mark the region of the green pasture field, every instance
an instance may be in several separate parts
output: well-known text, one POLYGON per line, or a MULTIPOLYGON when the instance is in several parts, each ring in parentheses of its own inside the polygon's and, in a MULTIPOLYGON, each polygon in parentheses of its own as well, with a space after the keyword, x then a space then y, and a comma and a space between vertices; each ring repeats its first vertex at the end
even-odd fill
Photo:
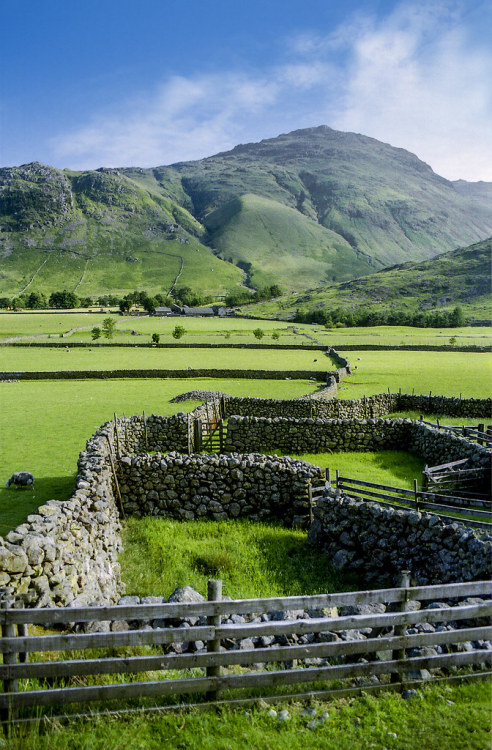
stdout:
POLYGON ((393 392, 398 392, 400 387, 403 393, 429 394, 459 397, 461 392, 464 398, 486 398, 491 396, 492 374, 492 353, 395 351, 352 351, 345 353, 352 365, 358 368, 353 375, 343 380, 339 388, 339 399, 352 399, 384 392, 389 388, 393 392))
POLYGON ((449 345, 450 338, 456 338, 455 345, 492 345, 492 327, 466 327, 450 329, 415 328, 403 326, 389 326, 327 329, 318 325, 290 323, 285 321, 248 318, 188 318, 180 317, 162 318, 150 316, 120 316, 118 312, 102 312, 94 311, 0 313, 0 340, 16 339, 21 340, 43 340, 50 336, 59 338, 61 334, 73 341, 91 341, 90 330, 101 323, 109 314, 116 319, 116 331, 113 342, 148 343, 153 333, 159 333, 164 341, 173 341, 171 334, 176 325, 183 325, 187 332, 182 341, 193 343, 248 343, 273 344, 271 334, 275 331, 280 334, 279 344, 299 344, 314 343, 307 336, 312 336, 324 346, 334 346, 341 349, 345 345, 376 344, 386 346, 413 345, 449 345), (261 328, 266 335, 258 342, 252 335, 255 328, 261 328))
MULTIPOLYGON (((0 313, 0 340, 6 340, 16 337, 20 340, 43 340, 51 335, 58 338, 62 335, 76 341, 91 341, 90 331, 93 327, 100 326, 106 317, 111 316, 116 320, 116 330, 113 341, 118 342, 132 341, 136 343, 147 343, 153 333, 158 333, 173 343, 171 334, 176 325, 182 325, 187 332, 182 340, 186 342, 192 337, 202 343, 216 343, 222 341, 226 335, 230 334, 230 343, 234 343, 234 337, 242 343, 257 343, 252 331, 260 327, 265 333, 262 343, 275 343, 271 338, 272 332, 277 331, 282 335, 278 343, 310 343, 305 337, 293 334, 293 328, 309 332, 312 327, 307 325, 295 326, 279 321, 256 320, 249 318, 204 318, 133 316, 123 316, 116 312, 82 311, 80 312, 44 312, 0 313), (293 341, 283 342, 282 336, 287 336, 293 341), (137 337, 131 333, 137 331, 137 337)), ((108 343, 105 338, 99 341, 108 343)))
POLYGON ((70 496, 74 487, 77 459, 87 440, 101 424, 113 418, 114 411, 120 416, 144 413, 165 415, 192 410, 199 402, 170 403, 170 399, 179 394, 193 390, 216 390, 239 396, 255 395, 267 398, 293 398, 313 391, 317 388, 312 381, 291 380, 271 381, 205 379, 187 380, 162 379, 150 380, 131 379, 127 380, 45 381, 0 383, 0 535, 5 535, 9 530, 25 520, 26 516, 49 499, 63 500, 70 496), (15 471, 31 471, 35 477, 34 488, 6 488, 5 483, 15 471))
POLYGON ((473 327, 469 326, 449 329, 419 328, 404 326, 383 326, 352 328, 336 328, 326 329, 318 325, 313 325, 316 337, 324 345, 327 341, 338 350, 349 344, 354 345, 366 344, 392 346, 410 345, 414 346, 427 345, 450 345, 450 338, 456 338, 454 346, 467 345, 473 345, 488 346, 492 345, 492 327, 473 327))
POLYGON ((320 553, 306 546, 306 531, 287 529, 278 524, 253 522, 241 520, 215 522, 207 520, 184 522, 161 518, 150 517, 139 519, 132 518, 124 521, 123 550, 119 557, 128 594, 169 596, 175 588, 189 585, 206 596, 208 579, 220 577, 223 582, 223 593, 234 598, 248 598, 311 594, 354 589, 358 589, 356 577, 336 572, 320 553))
POLYGON ((335 473, 337 469, 340 475, 354 479, 360 479, 375 483, 395 486, 402 488, 413 489, 413 480, 417 479, 420 485, 421 476, 425 462, 419 457, 400 450, 383 450, 376 452, 311 453, 295 454, 293 457, 303 460, 315 465, 330 469, 331 481, 335 482, 335 473))
POLYGON ((293 701, 275 704, 274 709, 278 712, 287 708, 290 717, 283 723, 269 713, 271 706, 260 700, 255 706, 244 709, 225 709, 207 712, 196 711, 158 714, 142 714, 74 720, 66 725, 53 721, 47 730, 42 724, 29 727, 14 726, 4 743, 11 750, 118 750, 136 748, 143 750, 160 750, 164 747, 182 750, 303 750, 310 747, 319 750, 410 750, 421 747, 431 750, 485 750, 490 747, 490 711, 492 691, 490 682, 475 682, 467 684, 431 684, 420 687, 412 699, 404 700, 399 693, 386 692, 372 695, 367 692, 358 697, 333 699, 328 701, 293 701), (312 726, 312 717, 302 713, 307 706, 315 710, 318 721, 312 726))
POLYGON ((0 351, 0 369, 7 371, 41 371, 137 369, 164 369, 168 370, 196 368, 256 370, 303 370, 323 372, 337 368, 334 362, 321 351, 258 349, 185 349, 117 347, 81 347, 72 349, 41 347, 2 347, 0 351))
MULTIPOLYGON (((437 414, 427 414, 423 415, 424 422, 430 422, 437 425, 437 419, 443 425, 463 426, 478 427, 479 424, 484 424, 485 426, 492 425, 492 414, 488 419, 485 417, 472 417, 460 417, 444 416, 437 414)), ((417 411, 408 411, 406 412, 396 412, 385 415, 385 418, 403 418, 416 420, 420 420, 421 413, 417 411)))

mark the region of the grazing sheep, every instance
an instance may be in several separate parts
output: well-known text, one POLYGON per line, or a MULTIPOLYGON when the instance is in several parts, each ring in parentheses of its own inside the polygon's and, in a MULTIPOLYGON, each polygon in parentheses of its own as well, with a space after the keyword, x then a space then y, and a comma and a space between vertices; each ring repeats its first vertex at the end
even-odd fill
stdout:
POLYGON ((28 472, 15 472, 9 479, 6 484, 7 487, 9 487, 13 484, 14 485, 23 487, 32 486, 34 483, 34 478, 32 474, 28 472))

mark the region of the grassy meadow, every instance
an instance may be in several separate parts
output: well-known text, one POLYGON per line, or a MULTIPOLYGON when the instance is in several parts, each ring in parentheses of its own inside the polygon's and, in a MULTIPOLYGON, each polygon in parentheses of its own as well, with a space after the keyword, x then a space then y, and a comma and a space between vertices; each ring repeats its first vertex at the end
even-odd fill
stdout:
POLYGON ((5 347, 0 349, 1 370, 10 371, 22 371, 27 370, 52 371, 63 370, 162 369, 170 370, 194 368, 261 370, 294 370, 325 371, 336 368, 334 362, 321 351, 288 350, 212 349, 189 349, 114 347, 83 347, 70 349, 41 347, 32 348, 24 347, 5 347))
MULTIPOLYGON (((248 318, 199 318, 139 316, 122 316, 115 310, 108 312, 91 311, 63 312, 44 312, 0 313, 0 340, 41 341, 51 337, 69 339, 66 343, 73 341, 91 342, 91 328, 102 325, 103 320, 110 315, 116 322, 116 329, 112 341, 116 343, 149 343, 153 333, 157 333, 162 337, 162 341, 173 343, 172 332, 176 325, 182 325, 187 331, 182 343, 220 343, 224 341, 231 343, 276 343, 270 336, 277 331, 280 335, 279 343, 300 344, 309 342, 302 333, 295 334, 294 329, 304 332, 311 330, 311 326, 295 326, 279 321, 267 321, 248 318), (266 336, 259 342, 253 335, 255 328, 261 328, 266 336)), ((101 337, 100 343, 112 343, 101 337)))
MULTIPOLYGON (((71 341, 91 342, 91 328, 101 325, 105 317, 110 315, 116 320, 116 329, 113 341, 117 343, 149 343, 154 332, 161 336, 161 341, 173 343, 172 332, 176 325, 183 325, 187 332, 181 341, 185 343, 236 343, 275 344, 271 334, 275 332, 280 336, 277 343, 295 345, 313 343, 311 337, 325 346, 333 346, 338 349, 346 345, 376 344, 382 346, 419 345, 449 345, 450 339, 455 338, 454 346, 483 345, 492 346, 492 327, 467 327, 447 329, 415 328, 404 326, 382 326, 355 328, 327 328, 314 324, 289 323, 285 321, 248 318, 186 318, 178 317, 164 318, 149 316, 121 316, 115 310, 111 312, 87 311, 57 312, 0 312, 0 341, 44 341, 50 337, 68 339, 67 344, 71 341), (252 334, 257 327, 263 330, 264 336, 259 342, 252 334)), ((106 339, 100 338, 99 343, 108 343, 106 339)))
POLYGON ((383 450, 376 452, 363 452, 323 453, 312 454, 308 453, 294 454, 294 457, 325 468, 330 469, 332 481, 334 481, 336 469, 341 476, 369 481, 374 483, 390 485, 404 488, 413 489, 413 480, 416 479, 420 481, 425 462, 416 456, 400 450, 383 450))
POLYGON ((254 523, 248 520, 222 521, 200 521, 184 522, 161 518, 143 518, 126 520, 123 537, 124 549, 119 558, 128 594, 169 596, 176 587, 190 585, 206 596, 208 579, 218 577, 223 580, 223 593, 234 598, 248 598, 311 594, 352 589, 357 589, 356 577, 334 571, 326 559, 306 545, 306 532, 285 528, 279 523, 254 523))
POLYGON ((269 713, 271 706, 259 700, 257 705, 246 710, 227 709, 211 712, 190 711, 157 715, 137 714, 133 716, 95 717, 90 720, 75 720, 65 726, 53 720, 46 730, 36 725, 32 728, 14 727, 4 746, 12 750, 92 750, 119 750, 129 747, 145 750, 161 750, 162 746, 184 750, 302 750, 311 747, 321 750, 354 750, 370 748, 376 750, 412 750, 419 747, 434 750, 451 747, 457 750, 486 750, 490 745, 490 711, 492 688, 488 682, 475 682, 470 684, 434 684, 421 687, 411 700, 403 700, 400 694, 387 692, 374 696, 367 692, 358 697, 337 699, 329 701, 292 701, 275 705, 275 711, 288 710, 289 720, 282 722, 269 713), (307 706, 313 709, 318 720, 312 725, 312 716, 304 713, 307 706))
POLYGON ((345 353, 353 367, 358 366, 351 377, 344 379, 339 388, 339 398, 344 399, 359 398, 387 391, 398 392, 399 387, 405 393, 444 395, 468 398, 486 398, 490 396, 492 381, 492 353, 403 351, 389 351, 351 351, 345 353))
POLYGON ((0 533, 4 534, 24 520, 27 515, 49 499, 67 499, 73 490, 78 454, 84 447, 86 441, 100 425, 112 418, 115 411, 119 416, 145 413, 167 415, 193 409, 198 402, 189 401, 179 404, 171 404, 169 400, 178 394, 193 390, 217 390, 240 396, 253 394, 264 397, 293 398, 317 389, 313 381, 227 380, 214 379, 182 380, 147 380, 132 379, 104 381, 48 381, 0 383, 0 453, 1 457, 0 494, 0 533), (30 470, 36 477, 34 488, 6 488, 5 483, 14 471, 30 470))

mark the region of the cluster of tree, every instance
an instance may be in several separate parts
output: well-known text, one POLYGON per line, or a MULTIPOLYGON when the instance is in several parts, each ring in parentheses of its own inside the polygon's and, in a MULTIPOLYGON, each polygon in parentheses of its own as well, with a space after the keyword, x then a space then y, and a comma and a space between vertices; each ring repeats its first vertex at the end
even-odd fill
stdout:
POLYGON ((283 291, 277 283, 272 285, 268 286, 254 292, 251 292, 245 289, 239 289, 228 294, 225 298, 225 304, 230 307, 233 307, 276 298, 283 295, 283 291))
POLYGON ((394 311, 382 311, 372 308, 351 311, 338 307, 332 310, 318 309, 306 312, 297 312, 294 318, 294 322, 321 324, 328 328, 337 327, 399 326, 407 326, 431 328, 452 328, 466 325, 466 319, 462 307, 458 305, 451 311, 420 311, 415 313, 402 310, 394 311))
MULTIPOLYGON (((13 298, 5 297, 0 297, 0 308, 29 309, 71 309, 96 305, 103 306, 118 306, 122 312, 128 312, 134 305, 142 306, 147 312, 151 313, 159 306, 169 306, 174 303, 195 307, 203 306, 213 303, 213 298, 195 291, 188 286, 184 286, 174 289, 172 295, 159 294, 150 295, 145 291, 134 291, 122 297, 111 294, 101 295, 96 298, 77 296, 74 292, 64 291, 55 291, 48 296, 41 292, 26 293, 13 298)), ((233 306, 270 299, 282 295, 282 291, 278 285, 272 285, 254 293, 244 290, 239 290, 228 295, 225 300, 226 305, 233 306)))
POLYGON ((111 317, 106 317, 103 322, 101 327, 96 326, 91 329, 91 336, 94 341, 100 338, 101 335, 108 339, 112 339, 115 331, 116 325, 116 320, 111 317))
POLYGON ((0 297, 0 308, 12 307, 15 309, 45 309, 49 308, 60 309, 70 309, 89 306, 93 304, 92 299, 87 297, 78 297, 75 293, 64 290, 54 292, 48 297, 42 292, 36 292, 26 293, 13 298, 4 297, 0 297))
POLYGON ((135 305, 141 305, 147 312, 152 313, 158 306, 169 306, 174 303, 191 307, 202 306, 213 302, 213 298, 194 291, 189 286, 183 286, 174 290, 172 295, 165 296, 160 294, 154 296, 150 296, 145 292, 134 292, 127 295, 118 301, 119 307, 122 312, 127 312, 135 305))

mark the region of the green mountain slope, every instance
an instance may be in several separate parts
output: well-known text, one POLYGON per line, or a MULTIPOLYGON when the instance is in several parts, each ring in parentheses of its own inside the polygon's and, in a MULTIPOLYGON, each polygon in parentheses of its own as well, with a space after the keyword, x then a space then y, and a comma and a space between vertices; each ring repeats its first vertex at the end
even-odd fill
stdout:
POLYGON ((219 259, 200 241, 205 229, 188 211, 157 191, 146 189, 115 170, 103 170, 80 173, 58 170, 35 163, 0 171, 0 293, 15 295, 25 290, 46 292, 65 288, 83 296, 95 295, 105 291, 127 292, 136 288, 155 293, 167 293, 175 282, 201 289, 206 293, 221 294, 243 281, 244 272, 219 259))
POLYGON ((246 194, 232 200, 206 217, 206 226, 209 232, 209 241, 221 256, 247 270, 249 283, 256 287, 273 284, 281 277, 283 286, 288 292, 311 285, 313 278, 325 281, 350 278, 359 273, 369 273, 373 270, 367 260, 352 248, 348 242, 334 232, 314 222, 296 210, 271 199, 251 194, 246 194))
POLYGON ((287 290, 298 290, 360 277, 393 264, 427 259, 456 246, 467 245, 492 235, 492 198, 488 183, 452 183, 438 176, 413 154, 361 135, 337 132, 323 125, 250 144, 202 160, 146 169, 137 168, 103 169, 79 173, 33 164, 0 170, 0 294, 16 295, 27 287, 33 291, 67 287, 87 296, 106 291, 125 292, 142 286, 152 293, 169 291, 175 281, 219 295, 241 283, 257 287, 275 282, 287 290))
POLYGON ((323 308, 327 310, 339 307, 352 311, 376 305, 381 310, 422 311, 436 309, 452 309, 458 304, 462 306, 467 316, 485 320, 491 318, 492 298, 490 286, 490 267, 492 255, 492 238, 464 248, 459 248, 423 262, 400 264, 365 277, 324 288, 313 289, 301 294, 286 296, 275 302, 258 304, 248 308, 248 312, 256 315, 277 316, 285 318, 292 317, 296 311, 305 312, 323 308))
MULTIPOLYGON (((436 175, 431 168, 409 152, 361 135, 339 132, 323 126, 290 133, 254 144, 240 145, 228 152, 195 162, 181 163, 155 170, 158 180, 172 192, 177 184, 176 173, 180 176, 179 193, 173 193, 177 201, 182 202, 205 227, 211 214, 246 193, 268 198, 295 210, 313 222, 333 231, 348 242, 352 248, 367 257, 375 271, 396 262, 429 258, 454 246, 480 240, 492 234, 492 202, 487 205, 473 201, 459 192, 452 183, 436 175), (183 189, 187 197, 183 202, 183 189)), ((227 248, 221 247, 222 256, 234 245, 230 240, 227 248)))
POLYGON ((492 205, 492 182, 478 181, 480 182, 468 182, 464 180, 458 180, 453 182, 453 185, 458 193, 469 199, 477 204, 481 204, 483 207, 487 208, 492 205))

